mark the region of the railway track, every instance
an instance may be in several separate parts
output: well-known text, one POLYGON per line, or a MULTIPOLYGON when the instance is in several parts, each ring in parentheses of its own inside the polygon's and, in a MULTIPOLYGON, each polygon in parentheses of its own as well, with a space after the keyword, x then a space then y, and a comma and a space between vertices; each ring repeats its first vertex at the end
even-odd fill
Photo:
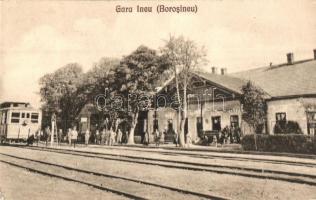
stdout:
MULTIPOLYGON (((175 152, 175 150, 165 151, 158 151, 152 150, 145 148, 141 149, 127 148, 122 147, 118 148, 107 146, 106 145, 106 149, 109 149, 120 150, 120 148, 124 150, 131 151, 145 152, 158 154, 162 155, 177 156, 186 156, 195 158, 218 159, 226 160, 231 161, 248 161, 260 163, 278 164, 282 164, 294 166, 300 166, 307 167, 316 168, 316 163, 306 162, 293 161, 285 160, 281 160, 262 158, 255 158, 245 157, 224 155, 207 155, 198 153, 184 152, 183 151, 175 152)), ((94 148, 97 148, 104 149, 104 147, 95 146, 94 148)), ((10 146, 21 147, 21 145, 12 145, 10 146)), ((237 156, 240 153, 236 153, 237 156)), ((51 147, 46 147, 49 148, 51 147)), ((262 154, 265 155, 267 154, 262 154)), ((284 156, 286 155, 281 155, 284 156)))
MULTIPOLYGON (((235 156, 221 155, 222 156, 216 155, 209 155, 193 153, 184 152, 164 151, 163 152, 159 151, 146 150, 134 149, 130 148, 130 149, 123 148, 124 150, 133 151, 146 152, 159 154, 163 155, 167 155, 176 156, 183 155, 196 158, 197 157, 210 159, 219 158, 223 160, 242 161, 248 161, 264 163, 277 164, 283 164, 295 166, 300 166, 316 168, 316 163, 301 162, 293 161, 288 161, 271 159, 261 158, 260 159, 256 158, 249 158, 235 156)), ((108 149, 113 149, 118 150, 118 148, 105 147, 108 149)), ((102 147, 97 147, 100 148, 102 147)))
POLYGON ((134 163, 148 165, 153 165, 163 167, 196 171, 202 171, 215 173, 241 176, 253 178, 265 179, 269 179, 310 185, 316 186, 316 175, 299 173, 287 172, 276 170, 270 170, 254 168, 222 165, 208 164, 179 161, 152 158, 131 156, 112 154, 107 153, 87 152, 80 151, 76 150, 64 149, 47 148, 41 147, 25 147, 32 150, 45 151, 57 153, 77 156, 94 158, 124 162, 134 163))
POLYGON ((80 169, 72 167, 49 162, 46 162, 18 156, 2 153, 0 153, 0 162, 16 167, 24 169, 34 173, 36 173, 50 177, 61 179, 86 185, 101 190, 112 193, 132 199, 154 199, 159 198, 163 195, 165 195, 167 199, 211 199, 220 200, 229 199, 223 197, 191 191, 159 184, 146 181, 119 176, 80 169))

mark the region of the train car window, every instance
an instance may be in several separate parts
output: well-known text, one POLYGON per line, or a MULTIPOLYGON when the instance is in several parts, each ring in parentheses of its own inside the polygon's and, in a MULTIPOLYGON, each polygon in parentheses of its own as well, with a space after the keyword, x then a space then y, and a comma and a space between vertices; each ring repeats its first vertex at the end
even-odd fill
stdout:
POLYGON ((20 120, 15 118, 12 118, 11 121, 11 123, 19 123, 20 120))
POLYGON ((12 112, 11 117, 11 123, 19 123, 20 121, 20 113, 18 112, 12 112))
POLYGON ((37 113, 32 113, 31 116, 31 122, 34 123, 38 123, 39 114, 37 113))
POLYGON ((3 124, 6 124, 7 122, 7 114, 6 110, 3 114, 3 124))
POLYGON ((14 118, 19 118, 20 117, 20 113, 18 112, 12 112, 12 113, 11 117, 14 118))
POLYGON ((30 113, 28 113, 26 114, 27 118, 30 118, 30 113))
POLYGON ((22 113, 22 117, 20 118, 25 118, 25 113, 22 113))

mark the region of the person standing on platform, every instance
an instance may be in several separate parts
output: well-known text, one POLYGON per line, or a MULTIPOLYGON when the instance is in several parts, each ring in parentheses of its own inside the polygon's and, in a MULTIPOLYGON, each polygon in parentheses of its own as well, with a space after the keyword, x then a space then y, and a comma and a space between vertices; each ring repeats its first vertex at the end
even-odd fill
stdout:
POLYGON ((160 134, 160 143, 164 144, 165 140, 165 137, 167 133, 167 129, 165 127, 164 131, 160 134))
POLYGON ((159 147, 160 141, 160 133, 157 128, 155 131, 155 139, 156 147, 159 147))
POLYGON ((58 136, 58 144, 60 144, 62 140, 63 134, 62 129, 59 129, 58 136))
POLYGON ((117 137, 117 143, 120 144, 122 143, 122 132, 119 128, 118 130, 117 137))
POLYGON ((37 131, 36 131, 35 135, 35 139, 37 143, 37 147, 38 145, 40 134, 40 130, 39 130, 37 131))
POLYGON ((105 145, 109 145, 110 141, 109 142, 110 138, 110 130, 106 129, 105 130, 105 145))
POLYGON ((177 132, 175 130, 174 133, 174 142, 177 148, 178 144, 178 137, 179 137, 177 132))
POLYGON ((129 132, 127 131, 125 132, 125 136, 124 143, 128 144, 126 143, 128 143, 129 132))
POLYGON ((47 146, 50 139, 51 135, 50 127, 48 125, 45 130, 46 142, 46 146, 47 146))
POLYGON ((90 134, 90 132, 88 128, 85 133, 85 145, 87 146, 89 142, 90 134))
POLYGON ((69 144, 70 147, 71 145, 71 138, 72 130, 73 129, 69 128, 67 133, 67 137, 69 144))
POLYGON ((71 141, 74 145, 74 149, 77 141, 78 135, 77 129, 76 131, 76 127, 75 125, 71 133, 71 141))
POLYGON ((115 142, 115 135, 116 135, 114 130, 112 129, 110 129, 110 134, 109 143, 110 147, 111 145, 112 147, 115 142))
POLYGON ((97 128, 95 135, 95 144, 100 144, 100 134, 98 129, 97 128))
POLYGON ((106 137, 106 133, 105 128, 104 128, 101 133, 101 145, 104 145, 105 143, 106 137))
POLYGON ((145 131, 144 136, 143 144, 147 146, 148 146, 149 142, 149 136, 147 131, 145 131))
POLYGON ((192 137, 191 139, 190 133, 187 133, 186 137, 187 147, 191 147, 190 146, 192 143, 192 137))

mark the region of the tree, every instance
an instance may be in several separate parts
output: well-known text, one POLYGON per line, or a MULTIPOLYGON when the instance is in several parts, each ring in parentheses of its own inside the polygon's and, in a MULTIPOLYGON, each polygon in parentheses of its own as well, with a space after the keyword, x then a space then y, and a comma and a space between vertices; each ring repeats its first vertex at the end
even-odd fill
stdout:
POLYGON ((162 50, 162 53, 169 59, 172 65, 172 69, 174 74, 178 101, 179 105, 178 117, 180 118, 180 131, 179 138, 180 146, 185 146, 185 126, 187 119, 187 90, 192 76, 192 72, 198 67, 202 65, 207 63, 206 54, 206 50, 202 47, 198 47, 196 43, 192 40, 186 39, 182 36, 178 37, 171 36, 168 41, 167 40, 165 46, 162 50))
MULTIPOLYGON (((107 100, 107 104, 111 103, 110 101, 109 94, 115 89, 114 76, 113 71, 119 64, 121 60, 114 58, 109 58, 103 57, 96 63, 93 66, 88 72, 84 74, 83 82, 84 82, 82 90, 86 93, 88 97, 88 101, 96 103, 95 98, 100 95, 106 95, 107 100)), ((111 128, 110 125, 113 124, 116 119, 116 115, 114 111, 110 109, 99 110, 99 119, 104 119, 105 115, 112 116, 107 118, 108 122, 107 123, 106 128, 111 128)))
POLYGON ((243 106, 243 112, 242 116, 245 121, 253 128, 254 132, 254 134, 255 147, 257 151, 257 139, 256 134, 258 134, 262 133, 262 129, 263 129, 266 118, 266 112, 265 93, 261 88, 257 87, 250 81, 248 81, 242 88, 242 94, 241 103, 243 106))
POLYGON ((158 55, 156 51, 145 46, 140 46, 133 52, 129 55, 123 58, 123 59, 118 67, 114 69, 115 79, 115 86, 113 89, 113 95, 118 95, 122 97, 126 103, 125 106, 126 109, 120 111, 124 113, 124 114, 131 127, 129 132, 128 143, 133 145, 134 141, 134 133, 140 111, 146 111, 150 106, 150 99, 149 95, 154 93, 156 88, 160 82, 160 76, 167 68, 163 58, 158 55))
POLYGON ((114 68, 118 67, 120 60, 115 58, 109 58, 103 57, 96 63, 94 65, 84 76, 83 81, 84 79, 84 87, 85 91, 89 94, 90 100, 90 101, 94 101, 93 100, 92 98, 99 94, 104 94, 106 88, 107 89, 112 89, 114 81, 114 77, 113 72, 114 68))
POLYGON ((78 89, 81 87, 83 74, 81 66, 76 63, 70 63, 54 72, 54 73, 47 74, 40 78, 40 90, 41 100, 44 104, 42 105, 44 125, 49 125, 50 117, 55 113, 57 117, 57 121, 60 128, 61 126, 64 130, 68 127, 74 122, 76 117, 85 103, 86 96, 78 89))
POLYGON ((243 118, 254 130, 254 132, 259 134, 262 133, 262 128, 265 122, 266 118, 266 113, 265 92, 260 88, 254 85, 252 82, 248 81, 242 88, 242 95, 241 102, 243 106, 243 118))

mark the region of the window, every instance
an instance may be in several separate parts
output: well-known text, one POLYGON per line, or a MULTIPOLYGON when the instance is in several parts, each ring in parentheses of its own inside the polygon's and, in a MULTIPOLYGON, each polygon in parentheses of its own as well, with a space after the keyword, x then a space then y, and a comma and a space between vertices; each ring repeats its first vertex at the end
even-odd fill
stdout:
POLYGON ((20 113, 18 112, 12 112, 11 117, 11 123, 19 123, 20 119, 20 113))
POLYGON ((316 112, 308 112, 307 115, 307 120, 308 134, 314 136, 316 135, 316 112))
POLYGON ((27 113, 26 116, 26 118, 30 118, 30 113, 27 113))
POLYGON ((34 123, 38 123, 39 114, 37 113, 32 113, 31 116, 31 122, 34 123))
POLYGON ((239 127, 239 119, 238 115, 231 115, 230 118, 231 127, 239 127))
POLYGON ((25 118, 25 113, 22 113, 22 117, 20 118, 25 118))
POLYGON ((280 113, 276 113, 276 122, 285 122, 286 120, 286 113, 284 112, 280 113))
POLYGON ((205 83, 200 81, 196 81, 192 83, 193 87, 196 88, 201 87, 205 85, 205 83))
POLYGON ((274 133, 282 133, 282 134, 286 133, 286 113, 284 112, 279 112, 281 113, 276 113, 276 121, 274 129, 274 133))

